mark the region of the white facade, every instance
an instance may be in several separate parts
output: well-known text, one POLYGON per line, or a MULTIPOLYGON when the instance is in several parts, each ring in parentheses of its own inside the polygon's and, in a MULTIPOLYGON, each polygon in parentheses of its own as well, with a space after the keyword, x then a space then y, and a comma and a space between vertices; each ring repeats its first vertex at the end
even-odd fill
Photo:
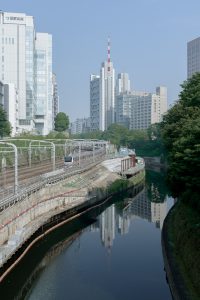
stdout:
POLYGON ((11 135, 12 137, 15 136, 18 130, 19 115, 18 114, 18 93, 15 87, 14 83, 9 83, 4 85, 4 110, 5 110, 7 114, 7 118, 9 121, 11 125, 12 129, 11 135))
POLYGON ((0 105, 2 105, 3 107, 4 103, 4 85, 2 81, 0 81, 0 105))
MULTIPOLYGON (((30 46, 30 39, 27 39, 28 32, 32 32, 32 43, 34 39, 34 32, 33 17, 20 13, 12 13, 0 12, 0 39, 1 43, 0 50, 0 79, 4 82, 14 83, 19 93, 19 119, 27 119, 26 100, 26 87, 27 83, 26 78, 26 71, 30 68, 34 68, 26 63, 26 58, 27 50, 30 46)), ((32 54, 32 64, 33 62, 33 52, 32 54)))
POLYGON ((19 105, 19 132, 25 129, 29 131, 35 130, 35 122, 37 125, 37 130, 39 126, 40 133, 45 134, 52 130, 53 123, 52 118, 52 41, 51 36, 45 33, 36 35, 34 25, 34 20, 32 16, 28 16, 23 13, 16 13, 0 12, 0 81, 11 83, 13 83, 18 93, 19 105), (38 51, 43 50, 45 53, 45 61, 41 62, 45 64, 39 66, 36 50, 38 51), (42 119, 42 127, 38 121, 38 112, 40 113, 41 106, 45 107, 42 119), (41 101, 43 92, 39 91, 42 80, 44 86, 46 83, 45 92, 45 96, 46 98, 41 101), (41 75, 39 80, 36 80, 38 74, 41 75), (42 70, 37 70, 41 67, 42 70), (40 73, 45 71, 45 74, 40 73))
POLYGON ((200 72, 200 37, 197 38, 187 43, 187 77, 189 78, 194 74, 197 72, 200 72))
POLYGON ((92 74, 91 76, 90 74, 90 113, 91 127, 91 131, 95 131, 99 130, 99 110, 100 92, 100 77, 101 76, 92 74))
POLYGON ((152 124, 157 123, 162 121, 162 117, 167 110, 167 91, 166 87, 158 87, 155 94, 144 92, 133 91, 128 93, 118 95, 116 98, 116 121, 117 123, 125 126, 130 129, 146 129, 152 124))
POLYGON ((35 50, 36 56, 36 102, 35 121, 35 125, 36 129, 40 134, 45 135, 49 133, 53 128, 53 97, 52 74, 52 36, 47 33, 37 33, 36 36, 35 50))
POLYGON ((99 129, 103 131, 107 129, 111 124, 115 122, 115 71, 113 67, 113 63, 111 62, 103 62, 102 65, 100 72, 100 91, 99 112, 99 129))
POLYGON ((126 73, 119 73, 116 82, 116 95, 118 95, 122 93, 130 92, 130 84, 129 75, 126 73))

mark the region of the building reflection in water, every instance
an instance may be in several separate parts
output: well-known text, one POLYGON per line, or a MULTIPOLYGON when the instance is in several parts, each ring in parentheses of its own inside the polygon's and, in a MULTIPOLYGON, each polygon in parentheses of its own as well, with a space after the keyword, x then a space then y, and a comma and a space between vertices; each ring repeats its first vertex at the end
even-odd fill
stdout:
POLYGON ((116 230, 123 235, 128 233, 131 221, 135 218, 139 217, 155 224, 156 228, 162 229, 163 223, 168 211, 167 202, 167 195, 163 202, 158 202, 160 197, 157 193, 153 186, 152 191, 153 197, 149 197, 149 191, 145 188, 138 194, 133 198, 128 198, 123 201, 123 205, 120 209, 114 204, 112 205, 103 212, 96 223, 91 226, 91 231, 95 231, 100 230, 101 240, 103 244, 107 249, 111 249, 115 238, 115 234, 116 230), (157 202, 153 202, 156 200, 157 202))

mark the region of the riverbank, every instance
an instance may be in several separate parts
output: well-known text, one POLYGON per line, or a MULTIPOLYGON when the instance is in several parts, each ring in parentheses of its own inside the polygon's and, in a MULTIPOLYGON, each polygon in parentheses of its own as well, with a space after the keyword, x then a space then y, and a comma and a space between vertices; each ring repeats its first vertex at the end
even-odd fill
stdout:
POLYGON ((180 202, 178 202, 171 210, 165 220, 162 232, 162 239, 163 253, 166 272, 172 294, 175 300, 177 299, 184 300, 196 300, 200 299, 200 249, 200 218, 199 213, 190 207, 180 202))

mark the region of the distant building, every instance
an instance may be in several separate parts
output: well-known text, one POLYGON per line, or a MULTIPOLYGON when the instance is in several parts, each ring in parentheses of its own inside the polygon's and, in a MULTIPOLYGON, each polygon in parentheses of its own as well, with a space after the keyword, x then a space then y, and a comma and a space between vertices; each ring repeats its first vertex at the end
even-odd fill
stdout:
POLYGON ((130 92, 130 84, 129 75, 126 73, 119 73, 116 82, 116 95, 118 95, 122 93, 126 93, 130 92))
POLYGON ((116 97, 116 123, 123 125, 130 129, 146 129, 152 124, 162 121, 162 117, 165 112, 166 114, 167 108, 167 91, 166 87, 158 87, 155 94, 144 92, 133 91, 128 93, 121 94, 116 97))
POLYGON ((4 103, 4 85, 2 81, 0 81, 0 105, 2 105, 3 107, 4 103))
POLYGON ((99 130, 100 127, 99 122, 99 109, 100 91, 100 76, 98 75, 93 75, 93 73, 90 77, 90 113, 91 127, 91 131, 95 131, 99 130))
POLYGON ((90 132, 90 118, 78 118, 73 122, 72 122, 70 126, 70 130, 71 134, 78 134, 90 132))
POLYGON ((111 124, 115 122, 115 71, 112 63, 110 59, 110 43, 108 40, 108 56, 107 61, 102 63, 100 71, 100 75, 90 75, 90 109, 91 127, 91 131, 101 130, 102 131, 106 130, 111 124))
POLYGON ((187 76, 188 78, 193 77, 191 76, 197 72, 200 72, 200 37, 197 38, 187 43, 187 76))
POLYGON ((108 129, 109 126, 113 123, 115 123, 115 71, 112 62, 104 62, 101 67, 100 74, 100 92, 99 113, 99 129, 103 131, 108 129))

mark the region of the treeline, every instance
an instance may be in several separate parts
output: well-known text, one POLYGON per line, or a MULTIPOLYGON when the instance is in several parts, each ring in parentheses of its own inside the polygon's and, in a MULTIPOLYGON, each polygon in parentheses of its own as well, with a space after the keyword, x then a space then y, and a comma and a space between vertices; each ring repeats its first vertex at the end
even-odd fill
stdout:
POLYGON ((79 134, 77 135, 71 135, 71 138, 84 139, 100 139, 104 140, 109 141, 113 144, 115 144, 118 148, 122 146, 127 147, 131 149, 135 149, 138 156, 159 156, 163 155, 164 150, 163 145, 160 134, 160 130, 158 129, 160 125, 158 124, 150 126, 150 128, 146 130, 130 130, 123 126, 118 124, 113 124, 109 126, 108 130, 104 131, 105 132, 99 131, 79 134))
POLYGON ((166 149, 168 164, 168 180, 174 196, 189 204, 194 208, 200 210, 200 73, 196 73, 193 77, 184 82, 181 86, 182 90, 179 96, 179 100, 177 102, 168 112, 161 125, 161 132, 164 145, 166 149))

